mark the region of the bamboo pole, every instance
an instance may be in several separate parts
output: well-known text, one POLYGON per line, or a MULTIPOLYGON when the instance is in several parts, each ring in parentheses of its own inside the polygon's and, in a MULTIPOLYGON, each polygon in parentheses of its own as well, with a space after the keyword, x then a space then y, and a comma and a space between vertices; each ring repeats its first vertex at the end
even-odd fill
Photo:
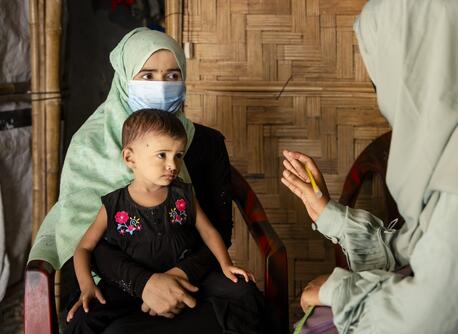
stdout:
MULTIPOLYGON (((46 181, 46 212, 49 211, 57 200, 58 192, 58 186, 60 134, 60 116, 61 112, 60 108, 61 102, 60 96, 50 92, 60 92, 60 78, 59 74, 60 64, 60 48, 61 26, 61 0, 46 0, 45 5, 45 20, 44 24, 45 38, 45 78, 44 89, 46 93, 46 98, 53 94, 53 98, 46 99, 44 102, 45 114, 45 129, 46 171, 45 169, 46 181)), ((55 296, 56 308, 59 313, 60 307, 61 285, 61 272, 57 271, 55 277, 55 296)))
POLYGON ((18 94, 6 95, 0 94, 0 103, 13 102, 30 102, 30 95, 28 94, 18 94))
POLYGON ((166 33, 173 38, 179 43, 182 44, 183 28, 183 0, 166 0, 165 5, 165 19, 166 33))
MULTIPOLYGON (((52 94, 53 98, 45 100, 46 120, 46 204, 46 211, 49 211, 57 200, 58 188, 59 159, 60 143, 60 127, 61 103, 60 94, 51 93, 46 95, 48 97, 52 94)), ((60 92, 60 78, 59 74, 60 62, 61 15, 61 0, 46 0, 45 37, 46 52, 45 63, 46 73, 45 92, 60 92)))
POLYGON ((60 92, 59 71, 60 66, 61 0, 30 0, 31 61, 32 65, 32 78, 31 82, 32 96, 32 118, 33 180, 33 239, 46 214, 57 199, 59 160, 60 130, 60 94, 55 92, 60 92))
POLYGON ((45 67, 46 63, 45 60, 46 56, 45 33, 44 29, 45 15, 45 4, 46 0, 38 0, 39 28, 39 87, 38 94, 36 98, 39 102, 38 115, 38 120, 40 128, 38 135, 38 149, 40 156, 40 163, 38 167, 38 170, 40 181, 40 218, 39 224, 40 226, 46 214, 46 147, 45 143, 46 131, 46 111, 44 101, 43 99, 47 96, 41 93, 45 92, 46 69, 45 67))
POLYGON ((10 83, 0 84, 0 103, 7 102, 30 102, 30 95, 28 92, 30 89, 30 82, 19 82, 15 83, 10 83))
POLYGON ((30 90, 30 82, 18 82, 14 83, 8 83, 0 84, 0 96, 6 95, 23 94, 27 93, 28 90, 30 90))
MULTIPOLYGON (((32 198, 33 202, 32 209, 32 243, 35 238, 39 227, 44 217, 44 179, 42 175, 44 156, 42 149, 43 147, 41 137, 44 132, 42 117, 41 102, 36 99, 32 99, 32 198)), ((29 0, 29 17, 31 52, 31 88, 32 94, 41 91, 40 83, 41 73, 40 59, 41 55, 40 48, 40 21, 40 9, 39 0, 29 0)))
MULTIPOLYGON (((57 200, 58 184, 60 140, 60 89, 60 77, 59 73, 60 65, 61 14, 62 6, 61 0, 29 0, 30 18, 31 54, 32 80, 31 84, 32 96, 32 149, 33 177, 32 242, 35 238, 38 230, 46 214, 57 200)), ((60 307, 60 272, 56 272, 55 281, 55 297, 57 311, 60 307)))

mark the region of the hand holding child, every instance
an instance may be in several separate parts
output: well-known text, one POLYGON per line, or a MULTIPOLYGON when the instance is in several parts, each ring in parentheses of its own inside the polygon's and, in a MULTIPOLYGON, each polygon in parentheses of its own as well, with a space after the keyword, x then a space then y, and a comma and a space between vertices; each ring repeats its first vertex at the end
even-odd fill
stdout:
POLYGON ((222 268, 224 275, 235 283, 237 283, 238 279, 236 275, 240 275, 244 277, 246 282, 250 280, 255 283, 256 283, 256 281, 253 274, 250 272, 238 267, 232 265, 228 265, 223 267, 222 268))
POLYGON ((81 288, 81 293, 79 299, 73 306, 70 310, 67 315, 67 323, 71 320, 78 309, 82 305, 85 312, 89 312, 89 303, 94 297, 97 298, 100 303, 105 304, 106 302, 101 292, 97 286, 93 283, 86 288, 81 288))

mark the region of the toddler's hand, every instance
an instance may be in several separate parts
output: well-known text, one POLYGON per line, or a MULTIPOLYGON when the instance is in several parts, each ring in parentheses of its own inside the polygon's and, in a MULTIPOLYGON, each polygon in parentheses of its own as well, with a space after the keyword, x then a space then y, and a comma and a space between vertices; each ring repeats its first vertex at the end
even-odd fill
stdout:
POLYGON ((245 270, 235 266, 227 266, 222 268, 224 275, 235 283, 237 283, 238 279, 236 275, 236 274, 241 275, 244 277, 246 282, 250 280, 256 283, 254 276, 251 272, 245 270))
POLYGON ((97 298, 100 303, 105 304, 106 302, 101 292, 98 287, 93 284, 87 288, 81 289, 81 292, 79 300, 74 304, 68 313, 66 321, 69 322, 73 317, 76 312, 81 305, 82 305, 85 312, 89 312, 89 306, 90 300, 94 298, 94 297, 97 298))

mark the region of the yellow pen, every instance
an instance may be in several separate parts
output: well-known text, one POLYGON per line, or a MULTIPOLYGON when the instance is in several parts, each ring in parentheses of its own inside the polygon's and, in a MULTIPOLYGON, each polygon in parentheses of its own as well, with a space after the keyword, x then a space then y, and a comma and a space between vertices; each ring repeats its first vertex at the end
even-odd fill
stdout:
POLYGON ((317 198, 321 198, 323 194, 322 193, 317 185, 312 173, 310 171, 305 164, 304 166, 310 180, 312 187, 317 197, 317 198))

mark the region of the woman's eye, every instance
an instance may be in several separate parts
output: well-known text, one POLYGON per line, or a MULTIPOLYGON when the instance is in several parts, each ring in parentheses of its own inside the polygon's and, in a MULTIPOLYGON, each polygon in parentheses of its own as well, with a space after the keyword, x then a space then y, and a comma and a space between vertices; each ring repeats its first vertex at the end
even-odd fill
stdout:
POLYGON ((178 71, 173 71, 175 72, 171 72, 167 73, 166 79, 170 81, 176 81, 181 80, 181 73, 178 71))
POLYGON ((166 154, 164 153, 160 153, 156 156, 160 159, 165 159, 166 158, 166 154))
POLYGON ((141 77, 143 80, 153 80, 153 76, 152 73, 147 73, 145 74, 141 77))
POLYGON ((175 157, 180 160, 183 158, 183 154, 182 153, 178 153, 178 155, 177 153, 175 157))

